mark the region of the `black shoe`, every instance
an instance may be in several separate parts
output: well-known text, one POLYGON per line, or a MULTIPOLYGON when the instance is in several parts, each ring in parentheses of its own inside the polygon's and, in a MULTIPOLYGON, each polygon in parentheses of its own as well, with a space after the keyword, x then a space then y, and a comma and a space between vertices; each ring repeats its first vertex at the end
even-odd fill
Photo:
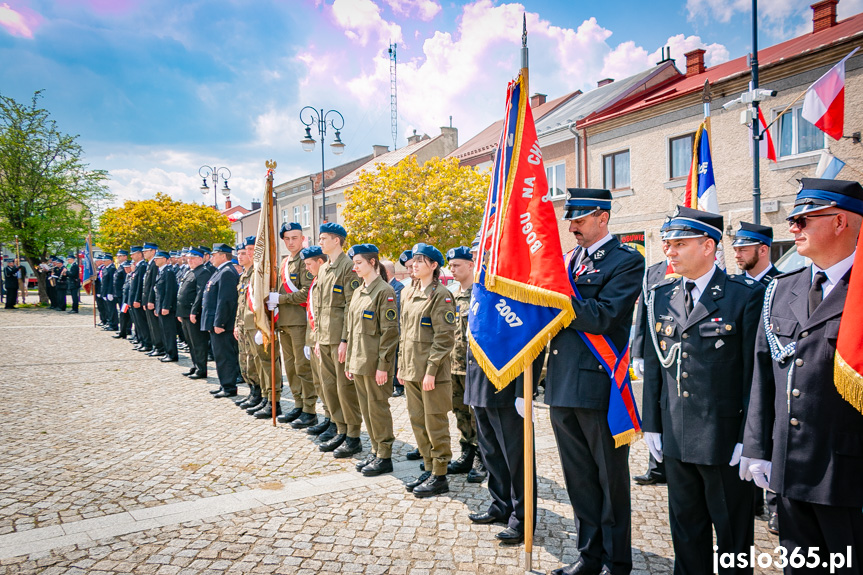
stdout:
POLYGON ((261 403, 261 395, 258 386, 251 386, 249 394, 245 397, 243 401, 236 404, 242 409, 248 409, 248 408, 261 403))
POLYGON ((323 452, 331 452, 335 450, 344 443, 346 438, 346 434, 337 434, 331 439, 319 445, 319 450, 323 452))
POLYGON ((328 429, 330 425, 330 418, 325 418, 317 424, 313 425, 306 429, 306 433, 310 435, 319 435, 328 429))
POLYGON ((192 380, 204 379, 205 381, 207 378, 207 374, 205 373, 201 373, 197 372, 187 377, 192 380))
POLYGON ((333 439, 337 434, 337 427, 335 423, 330 422, 327 427, 325 431, 319 434, 317 439, 323 444, 333 439))
POLYGON ((600 575, 600 569, 592 568, 588 567, 580 557, 576 563, 559 568, 552 571, 552 575, 600 575))
POLYGON ((189 371, 181 373, 183 374, 181 375, 187 376, 187 377, 195 374, 197 370, 196 367, 192 367, 189 371))
POLYGON ((115 334, 117 335, 113 335, 112 338, 117 339, 126 339, 126 336, 123 336, 119 334, 115 334))
POLYGON ((648 473, 644 474, 645 475, 636 476, 633 478, 636 483, 640 485, 644 485, 665 484, 666 482, 665 477, 655 474, 648 473))
POLYGON ((152 352, 154 348, 145 346, 137 349, 136 351, 143 352, 152 352))
POLYGON ((375 458, 375 460, 362 468, 362 474, 367 477, 371 477, 378 476, 385 473, 391 473, 393 470, 392 460, 389 458, 385 459, 379 458, 375 458))
POLYGON ((488 474, 480 458, 478 456, 473 467, 468 474, 466 480, 469 483, 482 483, 487 478, 488 474))
POLYGON ((493 515, 488 512, 482 513, 476 513, 468 515, 469 520, 473 523, 478 524, 491 524, 495 523, 506 524, 506 519, 499 517, 493 515))
POLYGON ((232 392, 220 391, 215 394, 214 395, 215 398, 219 398, 234 397, 238 394, 236 391, 232 392))
POLYGON ((476 453, 476 447, 472 445, 463 446, 462 452, 458 459, 449 462, 447 468, 448 473, 458 474, 467 473, 473 468, 474 461, 476 453))
POLYGON ((411 492, 417 487, 424 483, 431 476, 431 472, 424 472, 418 477, 405 484, 406 490, 409 492, 411 492))
POLYGON ((299 418, 290 423, 292 428, 297 429, 305 429, 311 427, 317 423, 317 415, 312 413, 308 413, 302 412, 299 418))
POLYGON ((371 451, 366 458, 362 459, 356 464, 355 469, 359 472, 366 466, 372 463, 378 457, 371 451))
POLYGON ((72 314, 77 314, 80 312, 76 310, 70 310, 72 311, 68 311, 67 313, 72 314))
POLYGON ((422 459, 422 457, 420 453, 418 448, 411 451, 406 454, 406 459, 409 460, 417 460, 422 459))
POLYGON ((217 388, 219 389, 210 390, 209 393, 213 395, 215 395, 221 392, 221 388, 217 388))
POLYGON ((277 419, 281 423, 290 423, 299 418, 302 413, 302 408, 298 407, 295 407, 277 419))
POLYGON ((236 384, 241 384, 245 383, 245 381, 241 374, 236 380, 236 384))
POLYGON ((402 386, 394 386, 394 391, 393 389, 392 397, 399 397, 404 396, 405 392, 404 391, 404 387, 402 386))
POLYGON ((152 357, 163 356, 164 354, 165 353, 160 350, 156 349, 153 349, 146 355, 152 357))
POLYGON ((497 533, 495 537, 499 540, 502 545, 514 545, 523 543, 524 539, 524 533, 512 528, 508 527, 502 531, 497 533))
POLYGON ((161 358, 160 357, 160 361, 164 363, 173 362, 178 362, 178 358, 176 357, 171 357, 167 355, 161 358))
POLYGON ((431 475, 425 482, 413 489, 414 496, 418 498, 425 498, 449 492, 447 477, 446 475, 431 475))
POLYGON ((767 524, 767 531, 774 535, 779 535, 779 530, 778 513, 774 512, 770 514, 770 517, 767 524))
POLYGON ((359 437, 356 438, 346 437, 345 441, 333 452, 334 458, 347 458, 362 451, 362 446, 359 437))
POLYGON ((254 416, 257 411, 267 408, 269 406, 269 402, 267 398, 263 398, 258 404, 250 407, 245 410, 250 416, 254 416))
MULTIPOLYGON (((268 402, 268 404, 263 408, 257 411, 253 414, 255 418, 260 419, 272 419, 273 415, 272 404, 268 402)), ((276 404, 276 414, 277 416, 282 414, 281 406, 280 402, 276 404)))

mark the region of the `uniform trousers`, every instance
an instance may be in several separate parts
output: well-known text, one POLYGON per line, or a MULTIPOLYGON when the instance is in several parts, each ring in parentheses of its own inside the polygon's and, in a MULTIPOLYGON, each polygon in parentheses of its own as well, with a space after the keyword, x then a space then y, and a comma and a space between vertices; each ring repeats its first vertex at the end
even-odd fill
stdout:
MULTIPOLYGON (((481 458, 488 473, 488 489, 492 499, 487 513, 507 522, 507 526, 523 534, 525 530, 524 435, 521 431, 525 422, 518 414, 514 406, 503 407, 474 407, 477 431, 477 440, 481 458)), ((534 525, 536 525, 536 466, 534 457, 534 525)))
POLYGON ((187 318, 182 318, 181 325, 189 345, 189 351, 193 365, 198 375, 205 376, 207 373, 207 361, 209 337, 208 333, 201 331, 198 323, 193 323, 187 318))
POLYGON ((419 451, 423 458, 425 469, 438 476, 447 475, 447 466, 452 457, 449 428, 448 412, 452 410, 452 385, 450 381, 436 381, 434 390, 424 391, 420 382, 403 380, 406 393, 408 412, 419 451))
POLYGON ((382 385, 376 385, 375 376, 353 374, 356 387, 360 408, 370 439, 372 452, 382 459, 390 459, 394 440, 393 422, 389 404, 389 400, 393 392, 392 377, 388 374, 387 382, 382 385))
POLYGON ((117 304, 116 300, 114 301, 109 301, 105 300, 104 304, 106 308, 106 322, 112 330, 117 330, 118 326, 118 315, 117 304))
MULTIPOLYGON (((69 289, 61 286, 56 288, 56 300, 57 304, 56 308, 60 311, 65 311, 67 306, 66 296, 69 289)), ((8 293, 7 295, 7 303, 8 301, 8 293)))
POLYGON ((471 410, 471 408, 464 403, 465 381, 465 374, 458 374, 452 373, 452 403, 453 409, 460 435, 459 441, 463 451, 469 446, 477 447, 477 426, 474 415, 471 410))
MULTIPOLYGON (((713 572, 713 531, 715 530, 718 553, 748 553, 754 542, 754 486, 752 482, 740 480, 738 466, 732 467, 726 464, 713 466, 688 463, 666 456, 664 460, 666 470, 669 506, 670 527, 675 555, 674 575, 693 575, 713 572)), ((720 568, 719 574, 752 574, 754 569, 747 567, 738 567, 720 568)))
MULTIPOLYGON (((259 345, 254 340, 254 336, 257 330, 249 330, 245 332, 249 338, 248 344, 250 349, 257 375, 257 380, 261 388, 263 396, 268 400, 272 400, 272 387, 273 375, 271 361, 271 345, 259 345)), ((275 400, 277 404, 281 400, 282 382, 281 373, 282 375, 280 359, 278 355, 279 343, 277 340, 275 344, 276 352, 275 376, 277 381, 275 400)))
POLYGON ((315 414, 316 410, 317 394, 312 376, 312 369, 309 360, 305 358, 304 350, 306 326, 278 326, 278 335, 285 372, 292 394, 295 408, 302 408, 304 413, 315 414))
POLYGON ((214 331, 210 331, 210 337, 218 375, 222 391, 229 393, 236 393, 237 387, 237 380, 240 374, 238 355, 238 344, 231 330, 227 330, 219 334, 214 331))
POLYGON ((238 363, 243 380, 251 386, 258 386, 263 392, 263 388, 258 367, 256 364, 254 356, 254 345, 253 337, 256 330, 249 330, 241 328, 237 328, 238 336, 237 340, 238 356, 238 363))
MULTIPOLYGON (((71 305, 72 311, 78 311, 80 295, 80 287, 76 287, 74 288, 69 288, 69 293, 71 297, 71 305)), ((63 307, 65 310, 65 297, 64 295, 63 307)))
POLYGON ((123 313, 118 313, 119 335, 122 337, 128 337, 131 332, 130 328, 131 318, 129 311, 123 313))
POLYGON ((323 412, 326 419, 332 420, 330 411, 328 407, 324 392, 322 386, 320 360, 314 352, 314 343, 310 348, 310 359, 309 359, 313 383, 316 395, 321 399, 323 412))
POLYGON ((629 574, 632 569, 630 477, 628 457, 630 449, 628 445, 616 448, 608 424, 606 411, 600 410, 551 406, 550 411, 551 421, 559 452, 567 490, 574 513, 578 537, 578 549, 587 567, 598 570, 606 565, 615 574, 629 574))
POLYGON ((362 420, 355 383, 347 379, 345 373, 346 365, 338 361, 338 345, 331 345, 319 344, 320 350, 322 385, 332 417, 337 426, 339 435, 346 433, 348 437, 356 438, 360 436, 362 420))
POLYGON ((132 318, 135 325, 136 335, 139 344, 144 347, 153 348, 153 343, 149 328, 149 323, 146 318, 144 307, 135 308, 133 307, 129 310, 133 313, 132 318))
POLYGON ((800 547, 800 553, 810 562, 809 549, 818 549, 812 552, 819 557, 820 564, 813 568, 792 568, 789 564, 784 570, 785 575, 810 574, 831 574, 829 563, 831 553, 841 553, 845 558, 846 564, 843 569, 836 569, 831 572, 846 575, 860 575, 863 571, 860 564, 863 559, 863 513, 859 507, 843 507, 814 504, 779 496, 777 500, 777 510, 779 517, 780 545, 785 548, 789 557, 795 548, 800 547), (847 556, 850 548, 851 568, 847 568, 847 556), (823 566, 824 561, 828 561, 828 567, 823 566))
POLYGON ((99 322, 104 324, 106 321, 105 305, 106 301, 98 294, 94 295, 97 307, 99 322))
POLYGON ((177 341, 176 337, 177 333, 177 321, 175 312, 171 311, 166 315, 159 314, 158 319, 162 334, 162 344, 165 355, 172 359, 178 359, 177 341))
POLYGON ((159 319, 154 314, 154 310, 142 308, 144 311, 145 320, 149 328, 150 336, 150 340, 155 350, 164 351, 163 347, 164 345, 164 339, 159 319))

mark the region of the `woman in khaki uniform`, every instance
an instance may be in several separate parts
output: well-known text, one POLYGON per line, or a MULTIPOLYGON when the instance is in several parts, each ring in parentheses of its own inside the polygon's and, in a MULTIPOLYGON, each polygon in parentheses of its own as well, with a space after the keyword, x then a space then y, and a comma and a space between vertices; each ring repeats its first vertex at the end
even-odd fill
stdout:
POLYGON ((443 254, 434 247, 421 242, 413 247, 415 283, 403 291, 401 303, 401 335, 398 379, 405 385, 410 419, 419 450, 423 458, 425 471, 420 477, 406 485, 407 490, 422 498, 448 492, 447 467, 452 455, 450 443, 448 412, 452 410, 452 389, 450 367, 450 358, 454 343, 455 323, 455 308, 452 295, 439 281, 440 271, 444 264, 443 254))
POLYGON ((392 375, 399 332, 395 292, 387 282, 387 274, 380 261, 377 247, 372 244, 357 244, 347 254, 353 261, 355 271, 365 284, 354 292, 346 318, 348 336, 346 366, 346 376, 355 382, 360 408, 371 442, 372 449, 367 458, 359 462, 355 468, 366 476, 375 476, 393 471, 391 455, 394 440, 393 423, 389 403, 393 390, 392 375))

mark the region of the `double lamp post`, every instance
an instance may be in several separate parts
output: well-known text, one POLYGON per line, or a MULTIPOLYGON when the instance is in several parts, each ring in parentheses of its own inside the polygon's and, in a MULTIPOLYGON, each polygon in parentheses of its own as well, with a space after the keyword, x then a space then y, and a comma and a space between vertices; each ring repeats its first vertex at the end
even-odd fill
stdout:
MULTIPOLYGON (((335 130, 335 140, 330 146, 335 155, 341 155, 344 151, 345 145, 340 138, 340 131, 344 126, 344 119, 341 113, 335 110, 330 110, 324 113, 323 108, 319 111, 311 106, 306 106, 301 110, 300 115, 301 122, 306 126, 305 135, 301 142, 304 151, 309 152, 314 150, 316 142, 311 133, 311 127, 316 124, 321 142, 321 180, 322 202, 322 222, 327 223, 325 184, 325 161, 324 146, 327 124, 335 130)), ((314 188, 312 192, 314 198, 314 188)))

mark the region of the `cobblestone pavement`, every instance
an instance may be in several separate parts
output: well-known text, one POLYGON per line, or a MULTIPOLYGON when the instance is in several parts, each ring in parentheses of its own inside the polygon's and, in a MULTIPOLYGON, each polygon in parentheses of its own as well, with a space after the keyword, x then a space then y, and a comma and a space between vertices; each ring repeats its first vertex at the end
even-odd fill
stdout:
MULTIPOLYGON (((419 574, 444 573, 523 573, 523 547, 500 547, 494 537, 500 526, 472 525, 466 515, 486 508, 488 498, 484 485, 467 484, 463 475, 450 478, 450 494, 420 501, 404 490, 403 481, 418 473, 417 464, 403 457, 414 445, 404 398, 391 399, 396 435, 395 474, 366 479, 354 470, 355 459, 338 460, 317 450, 306 434, 245 416, 230 400, 214 400, 208 392, 216 382, 188 381, 179 371, 190 364, 186 355, 178 364, 164 364, 132 351, 129 344, 93 327, 88 304, 76 316, 43 309, 0 310, 0 434, 0 573, 82 574, 133 573, 165 575, 240 573, 310 574, 315 573, 419 574)), ((544 573, 577 559, 574 525, 546 409, 539 404, 536 422, 539 508, 533 558, 534 572, 544 573)), ((665 488, 632 485, 634 574, 671 574, 672 558, 665 488)), ((771 552, 779 542, 756 520, 756 551, 771 552)), ((647 448, 639 441, 631 451, 631 470, 634 476, 646 468, 647 448)), ((451 416, 453 438, 458 436, 451 416)))

